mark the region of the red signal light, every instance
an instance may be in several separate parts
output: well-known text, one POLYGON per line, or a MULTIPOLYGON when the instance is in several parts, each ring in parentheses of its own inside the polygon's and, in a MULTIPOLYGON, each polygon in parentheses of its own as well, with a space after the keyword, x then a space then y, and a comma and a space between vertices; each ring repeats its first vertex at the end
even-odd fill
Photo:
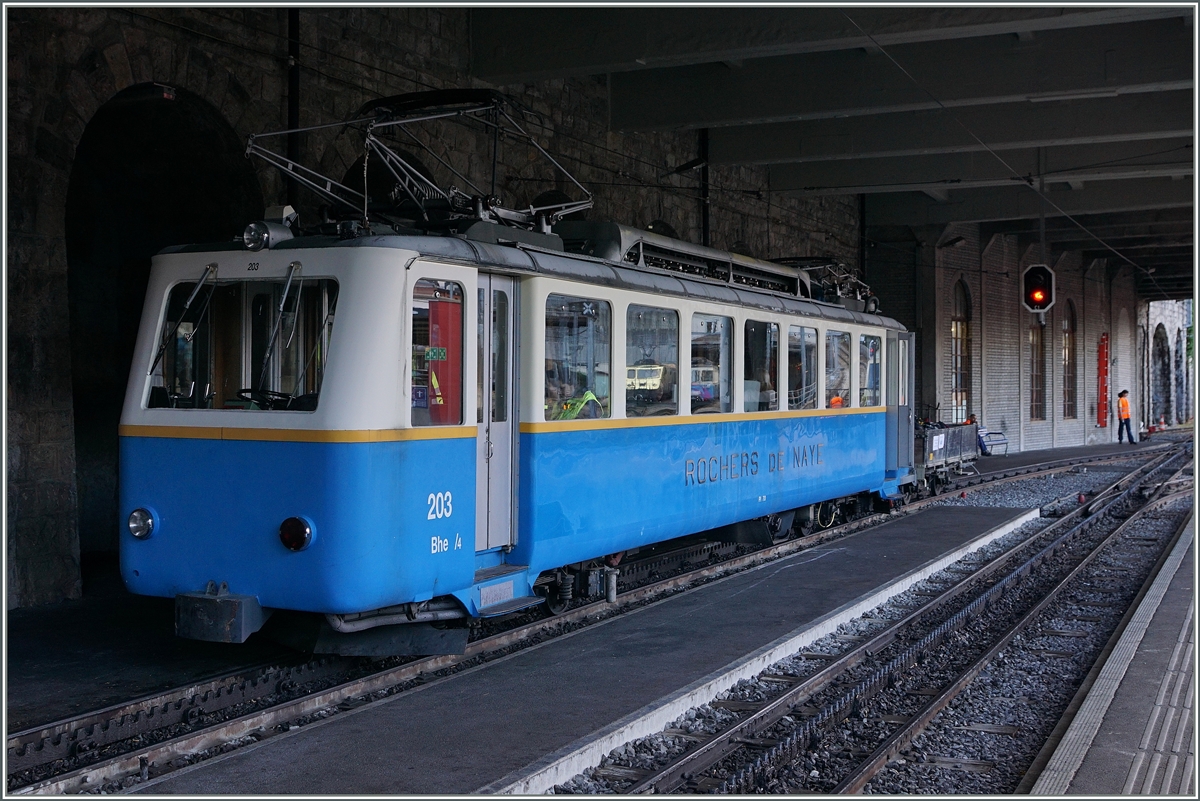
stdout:
POLYGON ((1031 312, 1039 313, 1044 312, 1055 304, 1055 279, 1054 272, 1046 265, 1037 264, 1028 266, 1022 274, 1022 303, 1025 309, 1031 312))

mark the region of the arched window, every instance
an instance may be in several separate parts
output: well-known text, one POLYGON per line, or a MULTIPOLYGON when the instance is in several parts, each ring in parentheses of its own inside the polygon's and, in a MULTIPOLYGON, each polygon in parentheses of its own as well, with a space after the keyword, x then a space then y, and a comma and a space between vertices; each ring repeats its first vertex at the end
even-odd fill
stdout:
POLYGON ((954 286, 951 339, 952 353, 952 369, 951 373, 952 389, 951 397, 953 418, 952 422, 959 423, 966 422, 970 399, 971 374, 970 353, 970 325, 971 311, 969 290, 961 278, 954 286))
POLYGON ((1063 419, 1075 419, 1077 415, 1077 399, 1076 344, 1076 317, 1074 305, 1071 300, 1067 300, 1062 325, 1063 419))
POLYGON ((1030 355, 1030 407, 1029 416, 1031 420, 1046 420, 1045 367, 1046 354, 1044 344, 1044 328, 1036 321, 1030 326, 1029 333, 1030 355))

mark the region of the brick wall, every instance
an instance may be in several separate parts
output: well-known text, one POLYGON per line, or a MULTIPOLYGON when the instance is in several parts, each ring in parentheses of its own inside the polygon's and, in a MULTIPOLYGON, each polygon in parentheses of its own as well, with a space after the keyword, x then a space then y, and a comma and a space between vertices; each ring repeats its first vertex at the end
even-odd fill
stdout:
MULTIPOLYGON (((157 82, 189 90, 210 102, 239 137, 287 126, 287 11, 273 8, 49 8, 8 8, 8 366, 8 607, 40 604, 80 595, 79 524, 73 423, 64 213, 74 151, 95 111, 118 92, 135 84, 157 82)), ((469 78, 469 13, 463 9, 327 7, 301 10, 301 125, 337 120, 375 97, 428 89, 484 85, 469 78)), ((607 86, 603 81, 580 78, 501 88, 541 117, 528 128, 596 197, 591 219, 608 219, 643 227, 656 218, 670 223, 684 240, 701 241, 701 214, 697 176, 659 177, 699 155, 696 132, 631 133, 608 130, 607 86)), ((772 195, 766 167, 722 167, 711 170, 711 245, 727 249, 741 242, 756 256, 828 255, 854 266, 858 259, 859 223, 857 198, 788 198, 772 195)), ((514 150, 502 156, 500 194, 523 201, 560 185, 514 150)), ((302 140, 302 162, 338 173, 354 161, 347 143, 329 134, 311 134, 302 140)), ((491 167, 487 144, 460 134, 439 146, 470 177, 479 179, 491 167)), ((287 195, 277 172, 255 165, 267 204, 283 202, 287 195)), ((302 215, 313 211, 308 200, 301 203, 302 215)))
MULTIPOLYGON (((937 229, 914 229, 908 239, 896 231, 888 232, 894 241, 910 244, 905 253, 894 247, 892 256, 879 257, 879 244, 869 250, 868 280, 903 315, 896 318, 920 333, 917 365, 921 415, 952 423, 952 326, 955 284, 964 283, 970 300, 970 392, 967 414, 976 414, 985 427, 1007 434, 1012 452, 1116 441, 1115 393, 1129 387, 1135 408, 1140 408, 1147 387, 1135 386, 1145 346, 1136 329, 1147 310, 1138 308, 1132 271, 1109 266, 1104 259, 1084 263, 1077 252, 1047 254, 1056 275, 1056 304, 1046 314, 1042 330, 1045 385, 1045 419, 1031 419, 1031 364, 1030 331, 1039 321, 1020 304, 1021 274, 1028 265, 1041 262, 1040 246, 1013 235, 995 235, 982 242, 978 224, 954 224, 937 229), (1073 306, 1075 325, 1075 415, 1068 418, 1064 400, 1064 322, 1073 306), (1105 427, 1097 426, 1099 340, 1105 332, 1110 338, 1109 418, 1105 427), (913 250, 923 262, 913 267, 913 250)), ((1187 305, 1165 303, 1161 315, 1173 349, 1176 330, 1186 339, 1187 305)), ((1188 391, 1190 378, 1184 357, 1185 373, 1172 385, 1174 394, 1188 391)), ((885 234, 871 228, 870 238, 885 234)), ((1154 317, 1151 332, 1161 318, 1154 317)))

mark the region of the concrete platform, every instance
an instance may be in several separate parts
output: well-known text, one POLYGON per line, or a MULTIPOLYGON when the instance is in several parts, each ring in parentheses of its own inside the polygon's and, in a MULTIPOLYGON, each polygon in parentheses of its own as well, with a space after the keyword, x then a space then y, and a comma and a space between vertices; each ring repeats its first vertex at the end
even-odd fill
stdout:
POLYGON ((1128 454, 1135 455, 1141 451, 1158 450, 1173 443, 1163 438, 1152 438, 1139 443, 1131 444, 1110 443, 1099 445, 1033 450, 1016 453, 1011 442, 1009 455, 993 456, 981 456, 974 462, 981 474, 1006 471, 1043 462, 1085 457, 1128 454))
POLYGON ((840 610, 857 614, 875 606, 880 588, 900 582, 905 587, 957 557, 985 533, 1010 530, 1032 513, 1006 508, 942 507, 928 510, 661 601, 637 611, 359 709, 344 713, 140 785, 138 792, 153 794, 463 794, 483 788, 541 792, 520 780, 558 758, 568 778, 576 769, 562 760, 604 732, 705 684, 733 664, 746 664, 747 655, 798 642, 798 632, 819 631, 811 639, 830 631, 840 610))
POLYGON ((1194 690, 1195 662, 1194 539, 1195 519, 1129 623, 1060 744, 1031 791, 1035 795, 1083 795, 1174 794, 1196 797, 1194 690))

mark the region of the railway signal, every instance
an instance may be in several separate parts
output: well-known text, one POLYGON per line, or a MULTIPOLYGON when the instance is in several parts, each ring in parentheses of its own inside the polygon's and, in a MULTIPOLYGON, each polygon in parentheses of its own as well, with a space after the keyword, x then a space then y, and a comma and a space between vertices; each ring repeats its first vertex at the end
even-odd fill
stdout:
POLYGON ((1023 290, 1022 299, 1023 304, 1028 311, 1035 313, 1045 312, 1055 304, 1055 273, 1045 264, 1035 264, 1026 268, 1022 275, 1022 286, 1023 290))

